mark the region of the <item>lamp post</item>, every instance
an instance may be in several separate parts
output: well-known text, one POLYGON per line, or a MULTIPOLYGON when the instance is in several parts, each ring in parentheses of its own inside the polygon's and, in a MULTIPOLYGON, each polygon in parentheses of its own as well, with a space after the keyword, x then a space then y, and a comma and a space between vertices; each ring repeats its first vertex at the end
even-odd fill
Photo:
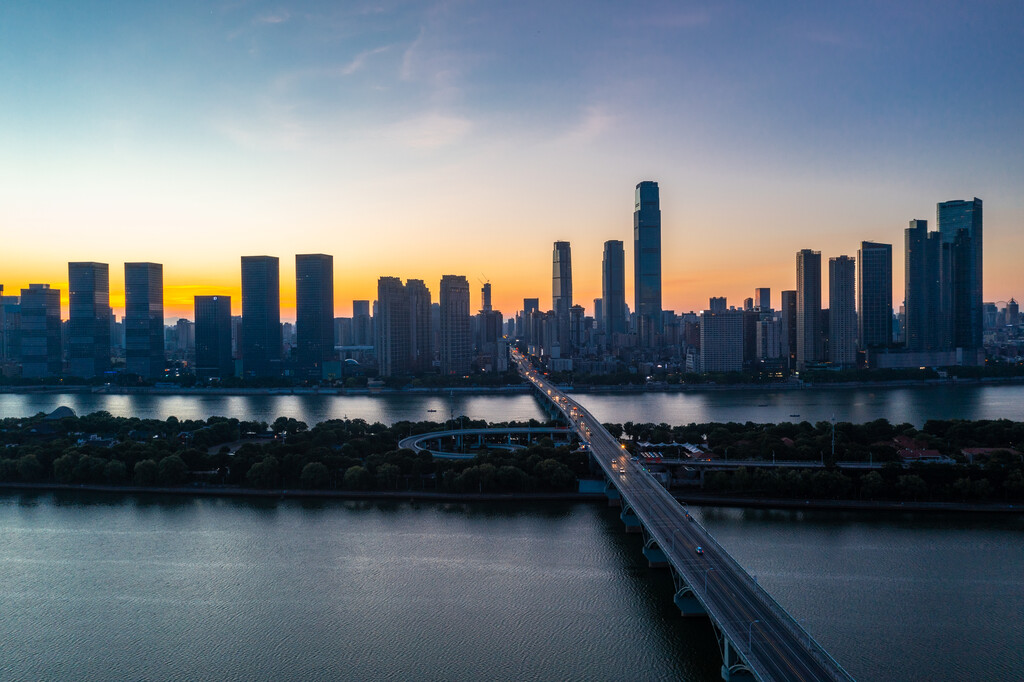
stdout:
POLYGON ((705 597, 707 597, 708 593, 708 578, 709 572, 714 570, 714 568, 712 567, 708 567, 705 571, 705 597))
POLYGON ((754 620, 749 623, 748 628, 748 655, 752 650, 752 628, 753 624, 761 622, 758 620, 754 620))

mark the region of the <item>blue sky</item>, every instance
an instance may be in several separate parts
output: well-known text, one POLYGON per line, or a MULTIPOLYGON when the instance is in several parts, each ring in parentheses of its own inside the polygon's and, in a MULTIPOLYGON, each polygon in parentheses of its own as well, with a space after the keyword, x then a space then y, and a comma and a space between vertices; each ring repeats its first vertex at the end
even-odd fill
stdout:
MULTIPOLYGON (((579 300, 598 297, 601 242, 631 239, 632 185, 653 178, 662 186, 666 308, 700 309, 713 294, 737 303, 757 286, 792 288, 795 251, 820 248, 824 257, 854 253, 861 239, 894 242, 896 262, 902 258, 902 230, 911 218, 934 218, 935 202, 980 195, 986 202, 986 300, 1022 294, 1013 262, 1024 246, 1024 86, 1024 5, 1018 2, 930 3, 646 3, 641 7, 612 2, 266 3, 14 2, 0 8, 0 224, 5 236, 0 281, 11 287, 65 278, 67 260, 158 260, 183 295, 236 288, 240 254, 279 254, 286 269, 296 251, 335 254, 339 301, 372 297, 377 274, 436 279, 449 272, 490 278, 506 313, 524 296, 548 297, 552 240, 572 241, 579 300)), ((898 262, 894 289, 899 305, 903 269, 898 262)))

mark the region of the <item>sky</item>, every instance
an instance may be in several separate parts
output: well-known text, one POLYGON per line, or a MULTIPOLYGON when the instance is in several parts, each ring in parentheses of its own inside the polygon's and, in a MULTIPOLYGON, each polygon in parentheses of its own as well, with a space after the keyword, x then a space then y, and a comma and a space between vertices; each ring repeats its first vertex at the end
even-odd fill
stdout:
POLYGON ((550 306, 552 242, 571 241, 575 299, 588 309, 601 293, 602 242, 620 238, 626 245, 627 302, 632 305, 632 214, 635 183, 655 179, 661 188, 664 309, 703 310, 712 295, 738 305, 760 285, 778 290, 795 288, 795 253, 804 247, 822 251, 822 258, 855 253, 862 239, 894 244, 894 304, 903 300, 903 230, 912 218, 935 220, 936 202, 977 196, 985 200, 984 299, 992 302, 1024 297, 1024 281, 1017 266, 1024 248, 1024 8, 1021 2, 700 3, 672 2, 358 2, 37 2, 0 3, 0 280, 8 294, 37 281, 66 290, 68 260, 111 263, 111 305, 123 307, 123 261, 163 262, 166 317, 190 316, 195 294, 231 294, 239 312, 240 256, 267 254, 281 258, 282 318, 293 318, 295 253, 334 255, 336 315, 350 315, 352 299, 374 299, 379 275, 424 279, 436 299, 442 274, 465 274, 474 289, 490 280, 496 306, 510 317, 531 296, 550 306))

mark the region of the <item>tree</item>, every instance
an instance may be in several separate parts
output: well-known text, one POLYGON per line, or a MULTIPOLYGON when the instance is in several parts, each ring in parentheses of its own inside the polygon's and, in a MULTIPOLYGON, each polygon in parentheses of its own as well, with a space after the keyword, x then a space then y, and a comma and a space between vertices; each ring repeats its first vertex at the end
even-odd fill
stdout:
POLYGON ((159 462, 158 471, 158 479, 162 486, 177 486, 183 484, 188 479, 188 467, 182 458, 177 455, 171 455, 164 458, 159 462))
POLYGON ((252 466, 246 474, 246 480, 247 484, 253 487, 270 489, 278 486, 278 481, 279 467, 278 460, 272 455, 268 455, 263 459, 252 466))
POLYGON ((397 481, 401 472, 397 465, 387 463, 379 466, 376 470, 378 486, 386 488, 392 488, 397 486, 397 481))
POLYGON ((861 494, 868 499, 875 499, 881 496, 884 492, 885 488, 885 484, 880 474, 876 471, 871 471, 860 479, 860 484, 861 494))
POLYGON ((303 488, 310 489, 322 489, 327 487, 330 483, 330 471, 322 462, 310 462, 302 470, 300 477, 300 481, 303 488))
POLYGON ((32 454, 21 456, 17 463, 17 470, 20 480, 28 482, 34 482, 42 479, 44 471, 36 456, 32 454))
POLYGON ((106 463, 104 470, 104 476, 107 483, 113 485, 119 485, 124 483, 127 478, 127 468, 125 464, 119 460, 112 460, 106 463))
POLYGON ((897 485, 901 498, 906 499, 918 500, 926 495, 928 491, 927 485, 921 477, 916 475, 898 476, 897 485))
POLYGON ((358 465, 354 465, 346 470, 344 477, 345 487, 352 490, 365 490, 369 488, 371 479, 369 472, 365 467, 358 465))
POLYGON ((134 480, 136 485, 143 486, 152 486, 156 484, 158 473, 158 466, 155 460, 149 459, 137 462, 134 468, 134 480))
POLYGON ((68 484, 74 482, 74 472, 78 457, 74 454, 68 453, 56 459, 53 463, 54 475, 56 480, 60 483, 68 484))

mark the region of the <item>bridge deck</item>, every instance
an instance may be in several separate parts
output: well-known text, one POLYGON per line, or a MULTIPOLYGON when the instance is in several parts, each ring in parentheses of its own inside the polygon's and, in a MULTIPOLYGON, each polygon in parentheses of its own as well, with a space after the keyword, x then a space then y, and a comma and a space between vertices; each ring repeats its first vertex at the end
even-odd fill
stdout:
POLYGON ((540 375, 520 353, 511 351, 522 375, 533 384, 539 394, 554 404, 590 448, 592 456, 620 493, 624 504, 630 507, 720 630, 757 679, 767 681, 853 680, 851 676, 722 548, 700 524, 689 519, 686 511, 665 488, 629 457, 624 447, 587 411, 540 375), (704 550, 700 555, 696 550, 698 546, 704 550))

